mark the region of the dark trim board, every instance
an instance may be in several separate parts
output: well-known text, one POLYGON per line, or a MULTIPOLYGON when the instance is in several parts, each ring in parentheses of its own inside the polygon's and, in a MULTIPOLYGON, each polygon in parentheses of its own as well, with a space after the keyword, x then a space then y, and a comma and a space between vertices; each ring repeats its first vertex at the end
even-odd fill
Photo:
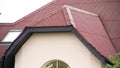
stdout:
POLYGON ((93 54, 100 60, 102 61, 100 62, 106 63, 104 64, 109 63, 111 63, 102 55, 90 44, 79 34, 73 26, 52 26, 50 27, 26 27, 20 36, 13 42, 4 55, 4 62, 2 62, 3 64, 3 68, 14 68, 15 58, 16 53, 17 53, 22 46, 29 38, 33 33, 41 33, 56 32, 71 32, 76 35, 79 40, 87 47, 89 51, 93 54))

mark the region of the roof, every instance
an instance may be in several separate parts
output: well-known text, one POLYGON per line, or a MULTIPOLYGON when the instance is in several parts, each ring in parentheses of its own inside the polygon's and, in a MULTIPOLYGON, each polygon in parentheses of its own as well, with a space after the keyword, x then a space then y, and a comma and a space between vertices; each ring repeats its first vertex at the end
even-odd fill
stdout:
MULTIPOLYGON (((58 26, 64 26, 73 25, 81 36, 90 44, 100 53, 104 56, 107 57, 110 55, 114 55, 116 52, 120 51, 120 45, 119 47, 120 41, 119 43, 120 37, 120 17, 120 5, 120 0, 71 0, 73 1, 67 0, 56 0, 52 2, 51 2, 47 5, 35 11, 28 15, 17 21, 13 24, 12 25, 8 25, 0 24, 0 40, 2 40, 5 36, 9 30, 14 29, 18 29, 22 30, 26 27, 33 27, 58 26), (64 6, 64 5, 68 5, 77 9, 86 11, 91 14, 88 14, 84 12, 80 12, 77 10, 65 7, 64 6), (94 14, 98 16, 91 15, 92 12, 94 14), (72 19, 71 17, 72 14, 72 19)), ((2 50, 3 54, 5 50, 2 50)), ((4 46, 0 46, 1 47, 3 47, 4 46)))
POLYGON ((23 45, 29 38, 33 33, 46 33, 46 32, 50 33, 53 32, 51 33, 56 32, 71 32, 75 35, 76 35, 77 38, 86 46, 88 50, 100 60, 102 60, 100 61, 106 64, 110 63, 111 64, 108 60, 95 49, 92 45, 87 42, 86 41, 83 37, 82 39, 82 36, 78 33, 74 27, 75 26, 50 26, 48 27, 29 27, 25 28, 23 32, 19 37, 19 38, 14 41, 6 52, 4 58, 4 63, 3 61, 4 67, 2 68, 13 68, 14 66, 14 62, 15 64, 14 59, 15 61, 15 56, 19 50, 23 45))

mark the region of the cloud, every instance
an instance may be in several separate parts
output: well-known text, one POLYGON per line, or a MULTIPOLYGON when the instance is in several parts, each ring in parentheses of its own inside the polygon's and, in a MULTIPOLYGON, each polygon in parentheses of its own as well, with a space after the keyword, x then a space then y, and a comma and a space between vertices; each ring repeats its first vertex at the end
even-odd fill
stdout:
POLYGON ((39 8, 48 3, 52 1, 53 0, 0 0, 0 14, 1 12, 0 19, 1 24, 2 23, 6 22, 9 23, 9 22, 12 23, 23 17, 28 14, 39 8))

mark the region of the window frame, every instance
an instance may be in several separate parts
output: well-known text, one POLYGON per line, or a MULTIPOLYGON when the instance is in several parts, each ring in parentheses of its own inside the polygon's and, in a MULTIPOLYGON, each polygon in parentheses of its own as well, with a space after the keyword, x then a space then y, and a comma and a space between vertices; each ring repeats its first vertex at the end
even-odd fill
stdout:
POLYGON ((15 40, 22 32, 22 30, 9 30, 2 40, 1 43, 5 44, 5 43, 9 44, 15 40), (16 38, 15 36, 12 40, 10 38, 8 41, 8 37, 9 38, 11 34, 9 33, 16 33, 14 32, 19 32, 17 36, 16 34, 16 38))
POLYGON ((68 67, 66 68, 70 68, 70 66, 65 62, 61 60, 55 59, 47 61, 45 64, 43 64, 41 68, 48 68, 46 66, 49 64, 53 63, 51 62, 56 62, 56 65, 59 66, 58 62, 60 61, 61 62, 67 65, 68 67))

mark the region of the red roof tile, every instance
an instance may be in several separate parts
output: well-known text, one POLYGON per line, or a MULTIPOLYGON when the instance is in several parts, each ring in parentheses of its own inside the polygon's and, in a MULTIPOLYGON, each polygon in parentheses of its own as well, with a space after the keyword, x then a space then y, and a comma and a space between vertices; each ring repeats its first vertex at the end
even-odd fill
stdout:
POLYGON ((120 51, 119 40, 120 42, 119 36, 120 38, 120 8, 120 0, 56 0, 43 7, 30 14, 15 22, 14 25, 11 26, 5 25, 4 26, 0 25, 0 40, 3 39, 3 38, 10 29, 23 29, 27 26, 31 26, 35 27, 42 26, 61 26, 70 25, 70 20, 68 15, 65 9, 66 8, 63 8, 64 5, 68 5, 81 9, 91 12, 92 12, 99 15, 99 17, 98 17, 87 15, 83 13, 79 13, 75 11, 71 10, 71 11, 73 15, 74 21, 76 25, 77 29, 82 36, 91 44, 102 54, 107 57, 107 56, 111 54, 112 56, 115 52, 116 51, 114 50, 120 51), (100 16, 101 20, 99 18, 100 16), (114 49, 115 46, 115 50, 114 49))
POLYGON ((103 55, 107 57, 108 56, 112 54, 112 55, 115 54, 115 50, 106 32, 100 19, 98 16, 91 15, 89 14, 83 13, 76 11, 71 10, 72 15, 76 26, 76 28, 81 35, 91 44, 103 55))
POLYGON ((2 57, 7 49, 8 49, 9 46, 6 45, 2 46, 0 44, 0 58, 2 58, 2 57))

